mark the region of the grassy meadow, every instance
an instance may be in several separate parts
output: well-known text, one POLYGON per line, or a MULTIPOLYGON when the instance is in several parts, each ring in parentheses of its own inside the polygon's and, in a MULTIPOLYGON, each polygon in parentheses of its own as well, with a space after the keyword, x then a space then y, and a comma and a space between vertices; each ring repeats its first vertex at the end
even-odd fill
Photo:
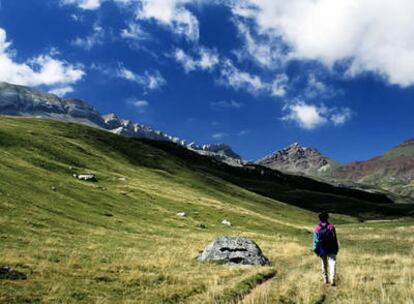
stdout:
POLYGON ((341 246, 338 262, 338 285, 335 289, 322 286, 319 270, 319 260, 311 253, 312 229, 316 222, 316 213, 303 209, 254 193, 211 174, 193 168, 180 158, 135 139, 128 139, 83 126, 36 119, 0 117, 0 266, 10 266, 28 275, 25 281, 0 280, 0 303, 283 303, 413 303, 414 295, 413 287, 414 220, 408 219, 363 222, 349 215, 334 214, 332 221, 336 224, 341 246), (220 235, 240 235, 254 239, 273 264, 269 267, 230 267, 214 264, 201 264, 194 259, 211 240, 220 235), (72 174, 96 173, 98 183, 78 181, 72 174), (228 227, 221 224, 222 219, 228 219, 233 225, 228 227), (185 212, 187 217, 177 217, 176 212, 185 212))

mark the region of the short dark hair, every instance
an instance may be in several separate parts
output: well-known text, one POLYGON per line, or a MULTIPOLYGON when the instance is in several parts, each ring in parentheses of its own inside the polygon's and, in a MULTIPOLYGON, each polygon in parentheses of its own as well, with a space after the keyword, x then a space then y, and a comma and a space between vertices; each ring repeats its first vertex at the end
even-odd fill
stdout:
POLYGON ((327 212, 323 212, 319 214, 319 218, 321 222, 322 221, 326 222, 329 218, 329 214, 327 212))

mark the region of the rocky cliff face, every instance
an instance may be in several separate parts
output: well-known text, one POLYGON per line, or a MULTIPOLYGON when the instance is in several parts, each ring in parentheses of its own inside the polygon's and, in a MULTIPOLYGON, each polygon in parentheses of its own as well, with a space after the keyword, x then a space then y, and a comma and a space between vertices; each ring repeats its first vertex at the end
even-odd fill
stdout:
POLYGON ((155 140, 161 140, 170 141, 188 148, 201 154, 206 155, 239 167, 242 163, 241 158, 228 146, 223 144, 217 145, 187 145, 185 141, 181 139, 144 125, 120 118, 114 114, 101 115, 97 110, 84 101, 77 99, 62 99, 55 95, 37 90, 32 88, 0 82, 0 114, 4 115, 25 116, 31 116, 54 119, 83 124, 104 129, 116 134, 129 137, 145 138, 155 140))
POLYGON ((52 94, 41 92, 31 88, 0 82, 0 114, 6 115, 29 116, 44 117, 86 124, 95 127, 106 128, 104 120, 96 110, 84 101, 73 99, 64 100, 52 94))
POLYGON ((331 171, 333 167, 337 165, 336 162, 323 155, 317 150, 313 148, 304 147, 296 143, 284 148, 264 157, 256 163, 272 169, 280 170, 279 171, 312 176, 313 175, 317 176, 325 174, 331 171))

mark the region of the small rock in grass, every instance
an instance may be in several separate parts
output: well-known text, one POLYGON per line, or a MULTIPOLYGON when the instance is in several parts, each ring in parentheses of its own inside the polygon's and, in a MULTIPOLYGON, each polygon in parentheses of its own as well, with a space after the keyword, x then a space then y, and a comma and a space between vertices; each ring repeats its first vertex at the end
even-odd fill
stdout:
POLYGON ((197 225, 197 227, 203 229, 207 229, 208 227, 208 225, 204 223, 201 223, 197 225))
POLYGON ((52 191, 56 191, 58 189, 56 187, 52 186, 51 189, 52 191))
POLYGON ((180 212, 176 214, 177 216, 182 217, 186 217, 186 213, 184 212, 180 212))
POLYGON ((221 223, 224 225, 229 226, 229 227, 232 226, 231 222, 226 219, 224 219, 221 223))
POLYGON ((0 279, 9 280, 26 280, 27 278, 26 274, 22 273, 11 268, 12 267, 0 267, 0 279))
POLYGON ((96 182, 97 180, 95 175, 93 174, 81 174, 83 175, 78 175, 77 177, 79 180, 88 181, 96 182))

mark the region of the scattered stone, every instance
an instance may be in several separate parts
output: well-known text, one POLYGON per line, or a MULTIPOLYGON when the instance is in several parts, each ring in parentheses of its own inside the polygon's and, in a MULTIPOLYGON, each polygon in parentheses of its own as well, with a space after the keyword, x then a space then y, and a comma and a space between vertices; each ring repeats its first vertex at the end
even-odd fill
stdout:
POLYGON ((212 261, 230 265, 262 265, 260 266, 270 265, 268 258, 264 256, 261 250, 254 241, 243 237, 220 236, 211 242, 203 251, 197 259, 202 262, 212 261))
POLYGON ((56 191, 58 189, 56 187, 52 186, 51 189, 52 191, 56 191))
POLYGON ((197 227, 203 229, 207 229, 208 227, 208 225, 204 223, 201 223, 197 225, 197 227))
POLYGON ((186 213, 184 212, 180 212, 176 214, 177 216, 182 217, 186 217, 186 213))
POLYGON ((125 181, 128 179, 125 177, 121 177, 117 179, 120 181, 125 181))
POLYGON ((77 177, 79 180, 88 181, 96 182, 97 180, 95 175, 93 174, 81 174, 83 175, 78 175, 77 177))
POLYGON ((71 166, 69 166, 69 170, 73 170, 73 167, 71 166))
POLYGON ((226 219, 224 219, 221 223, 224 225, 226 225, 230 227, 231 226, 232 226, 231 222, 226 219))
POLYGON ((8 266, 4 267, 0 267, 0 279, 9 280, 26 280, 27 278, 27 276, 25 274, 15 270, 10 267, 6 267, 8 266))
POLYGON ((78 176, 76 173, 72 175, 74 178, 77 178, 78 176))

